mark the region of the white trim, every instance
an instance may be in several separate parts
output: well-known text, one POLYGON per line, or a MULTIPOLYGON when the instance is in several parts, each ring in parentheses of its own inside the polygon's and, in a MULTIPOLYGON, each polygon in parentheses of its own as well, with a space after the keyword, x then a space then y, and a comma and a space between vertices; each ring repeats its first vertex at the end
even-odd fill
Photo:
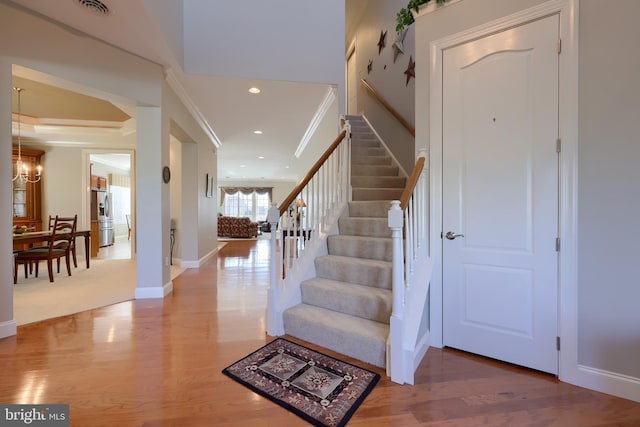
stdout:
POLYGON ((191 260, 193 261, 185 260, 180 260, 180 267, 183 268, 198 268, 202 266, 206 261, 215 255, 219 250, 218 246, 202 257, 198 260, 191 260))
POLYGON ((0 339, 8 337, 17 335, 17 325, 15 321, 16 320, 12 320, 8 321, 0 322, 0 339))
MULTIPOLYGON (((344 111, 348 113, 354 114, 354 112, 349 112, 349 92, 350 84, 356 85, 354 92, 355 99, 353 99, 353 104, 357 107, 358 82, 357 75, 354 82, 350 83, 349 81, 349 62, 352 56, 356 54, 356 38, 354 37, 348 48, 345 56, 344 77, 344 98, 346 102, 344 111)), ((354 63, 353 66, 357 68, 357 63, 354 63)), ((357 57, 354 58, 357 60, 357 57)))
POLYGON ((329 109, 337 97, 337 88, 334 86, 330 86, 323 99, 318 107, 307 128, 294 154, 298 158, 299 158, 313 135, 329 109))
POLYGON ((135 289, 134 299, 152 299, 163 298, 172 292, 173 288, 173 283, 170 281, 161 287, 157 286, 151 287, 139 287, 135 289))
POLYGON ((560 235, 563 245, 559 258, 559 334, 562 344, 562 350, 559 354, 559 376, 561 380, 575 384, 586 383, 586 378, 580 376, 577 367, 577 175, 578 117, 578 0, 553 0, 514 14, 432 42, 430 46, 430 129, 431 192, 430 254, 438 268, 434 268, 431 290, 431 345, 438 347, 443 346, 442 327, 443 302, 442 297, 442 250, 440 233, 442 229, 442 81, 442 50, 468 41, 486 36, 537 19, 554 14, 560 14, 560 35, 563 40, 563 51, 560 57, 559 132, 563 142, 560 163, 561 170, 560 183, 560 235))
POLYGON ((204 116, 188 94, 181 83, 176 76, 172 69, 168 68, 165 71, 166 81, 199 125, 204 132, 209 138, 215 147, 217 148, 221 147, 222 143, 209 124, 204 116))
POLYGON ((580 365, 577 368, 579 372, 580 381, 579 385, 583 387, 624 398, 640 402, 640 378, 636 378, 616 373, 580 365))

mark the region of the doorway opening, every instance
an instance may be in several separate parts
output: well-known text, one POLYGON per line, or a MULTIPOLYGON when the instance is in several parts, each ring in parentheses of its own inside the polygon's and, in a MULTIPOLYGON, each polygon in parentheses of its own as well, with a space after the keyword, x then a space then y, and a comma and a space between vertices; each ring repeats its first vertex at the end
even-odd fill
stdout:
POLYGON ((97 231, 96 241, 93 245, 92 250, 97 259, 131 259, 133 255, 133 242, 135 238, 133 207, 132 153, 128 152, 93 152, 89 154, 90 188, 89 216, 91 220, 93 229, 97 231))

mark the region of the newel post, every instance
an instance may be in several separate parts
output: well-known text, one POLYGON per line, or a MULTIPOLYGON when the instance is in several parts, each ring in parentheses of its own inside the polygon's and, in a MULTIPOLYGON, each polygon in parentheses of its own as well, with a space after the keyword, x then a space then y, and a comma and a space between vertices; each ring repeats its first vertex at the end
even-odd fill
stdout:
POLYGON ((280 217, 280 213, 276 203, 273 203, 269 210, 267 217, 267 221, 270 225, 271 229, 270 244, 270 284, 267 295, 266 330, 267 334, 273 336, 284 335, 284 329, 282 315, 279 300, 280 300, 279 289, 277 261, 279 258, 277 254, 277 227, 280 217))
POLYGON ((393 381, 400 384, 404 383, 404 375, 402 350, 403 346, 404 316, 404 261, 402 241, 402 230, 404 222, 403 216, 403 212, 400 207, 400 201, 394 200, 388 213, 388 225, 392 232, 393 249, 392 270, 392 290, 393 300, 392 313, 390 321, 390 345, 388 369, 391 369, 388 373, 393 381))

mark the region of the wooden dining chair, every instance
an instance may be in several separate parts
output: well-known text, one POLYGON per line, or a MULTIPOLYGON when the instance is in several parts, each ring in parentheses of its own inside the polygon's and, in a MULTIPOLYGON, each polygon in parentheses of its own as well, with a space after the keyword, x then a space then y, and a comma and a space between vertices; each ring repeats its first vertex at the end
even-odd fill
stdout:
MULTIPOLYGON (((75 237, 73 235, 70 250, 72 256, 74 268, 77 268, 76 244, 75 237)), ((53 229, 56 217, 49 215, 49 228, 50 232, 53 229)), ((59 221, 64 222, 69 222, 74 220, 74 217, 58 217, 59 221)), ((60 273, 60 258, 57 261, 57 272, 60 273)), ((77 221, 77 214, 75 218, 77 221)))
POLYGON ((38 269, 40 261, 46 260, 47 264, 50 282, 54 283, 53 270, 53 259, 60 260, 63 256, 66 260, 67 272, 71 277, 71 264, 70 260, 71 254, 71 244, 77 225, 77 214, 73 217, 67 218, 55 217, 48 243, 46 246, 31 248, 18 253, 14 258, 14 284, 17 284, 17 274, 18 264, 35 263, 35 277, 38 277, 38 269))

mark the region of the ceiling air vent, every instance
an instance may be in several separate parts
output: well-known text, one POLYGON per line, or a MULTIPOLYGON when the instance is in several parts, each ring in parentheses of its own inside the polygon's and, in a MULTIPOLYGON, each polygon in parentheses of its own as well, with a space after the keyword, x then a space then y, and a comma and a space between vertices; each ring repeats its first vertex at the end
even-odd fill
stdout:
POLYGON ((82 6, 87 10, 95 14, 100 15, 109 15, 109 10, 108 6, 99 0, 77 0, 77 3, 82 6))

